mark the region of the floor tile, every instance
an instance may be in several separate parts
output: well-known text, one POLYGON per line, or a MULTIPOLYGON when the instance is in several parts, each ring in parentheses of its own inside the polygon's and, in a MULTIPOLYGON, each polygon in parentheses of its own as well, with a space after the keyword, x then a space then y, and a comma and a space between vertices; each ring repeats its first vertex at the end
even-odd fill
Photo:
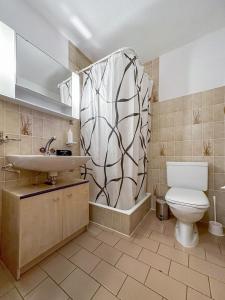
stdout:
POLYGON ((205 259, 205 249, 201 247, 197 247, 199 246, 192 248, 188 248, 184 247, 176 241, 175 242, 175 248, 189 254, 193 254, 191 255, 198 257, 202 259, 205 259))
POLYGON ((225 284, 216 280, 212 278, 210 278, 210 283, 211 291, 213 299, 218 300, 224 300, 225 298, 225 284))
POLYGON ((100 260, 98 257, 84 249, 81 249, 79 252, 70 258, 70 261, 88 273, 91 273, 96 266, 100 261, 100 260))
POLYGON ((225 267, 225 256, 220 254, 211 253, 210 251, 206 251, 206 260, 219 266, 225 267))
POLYGON ((139 299, 142 300, 160 300, 163 298, 162 297, 146 287, 135 280, 129 277, 128 276, 120 291, 118 295, 118 297, 122 300, 135 300, 139 299))
POLYGON ((103 261, 101 261, 92 273, 91 275, 106 288, 116 295, 121 287, 126 277, 126 275, 118 270, 114 267, 107 263, 103 261))
POLYGON ((25 298, 25 300, 48 300, 52 299, 57 300, 67 300, 68 298, 68 297, 64 292, 64 291, 57 286, 50 278, 47 278, 37 287, 28 294, 25 298))
POLYGON ((15 285, 19 291, 22 296, 24 296, 27 294, 44 280, 47 276, 48 275, 37 266, 22 275, 20 280, 15 282, 15 285))
POLYGON ((100 227, 92 223, 89 223, 87 230, 91 235, 96 236, 102 232, 103 230, 99 228, 100 227))
POLYGON ((170 268, 169 276, 170 276, 179 281, 206 295, 206 296, 210 296, 210 289, 209 284, 208 277, 197 272, 189 268, 175 262, 172 262, 170 268))
POLYGON ((95 255, 99 256, 99 257, 113 265, 115 265, 122 254, 122 252, 121 252, 115 248, 103 243, 102 243, 94 252, 95 255))
POLYGON ((136 235, 133 241, 134 243, 138 245, 154 252, 157 252, 159 246, 159 242, 155 241, 140 235, 136 235))
POLYGON ((174 245, 174 241, 175 243, 174 237, 173 237, 163 234, 153 231, 150 236, 149 238, 162 243, 173 247, 174 245))
POLYGON ((43 261, 40 265, 40 266, 44 271, 48 273, 48 275, 58 283, 59 283, 65 279, 65 278, 77 267, 73 264, 63 256, 59 254, 55 253, 43 261))
POLYGON ((123 272, 137 280, 141 282, 142 283, 144 283, 149 270, 149 266, 125 254, 124 254, 119 260, 116 266, 119 269, 123 272))
POLYGON ((11 292, 9 292, 0 298, 2 300, 22 300, 22 298, 16 289, 15 288, 11 290, 9 291, 11 292))
POLYGON ((143 249, 140 254, 138 258, 141 261, 155 268, 160 271, 165 272, 163 273, 168 274, 170 264, 170 260, 162 256, 145 249, 143 249))
POLYGON ((78 268, 70 274, 60 285, 66 292, 66 293, 70 295, 70 297, 74 299, 85 300, 89 300, 95 293, 99 287, 99 285, 94 279, 89 276, 84 272, 78 268))
POLYGON ((139 246, 135 244, 130 242, 123 239, 121 239, 115 246, 117 249, 135 258, 137 258, 139 254, 140 253, 142 248, 139 246))
POLYGON ((12 281, 10 279, 7 275, 5 271, 1 268, 0 269, 0 296, 4 295, 5 294, 10 291, 13 287, 12 281))
POLYGON ((189 287, 188 286, 187 296, 187 300, 209 300, 212 299, 194 290, 189 287))
POLYGON ((189 267, 201 273, 209 276, 221 281, 225 282, 225 268, 218 266, 209 262, 190 255, 189 260, 189 267))
POLYGON ((62 255, 67 258, 69 258, 78 252, 81 248, 81 247, 77 245, 76 239, 74 240, 73 240, 58 250, 58 252, 62 255))
POLYGON ((89 233, 84 233, 77 238, 76 239, 76 243, 91 252, 95 250, 101 243, 101 241, 96 239, 88 234, 89 233))
POLYGON ((166 275, 159 271, 152 268, 151 268, 145 284, 151 289, 164 297, 169 300, 185 300, 186 298, 186 286, 183 284, 166 275))
POLYGON ((116 300, 117 298, 103 287, 101 286, 98 290, 95 295, 92 299, 93 300, 116 300))
POLYGON ((97 238, 107 244, 111 246, 114 246, 120 239, 121 238, 117 236, 110 232, 104 231, 98 235, 97 238))
POLYGON ((182 264, 188 266, 188 254, 179 250, 176 249, 172 247, 170 247, 164 244, 160 244, 158 251, 158 255, 159 254, 172 260, 182 264))

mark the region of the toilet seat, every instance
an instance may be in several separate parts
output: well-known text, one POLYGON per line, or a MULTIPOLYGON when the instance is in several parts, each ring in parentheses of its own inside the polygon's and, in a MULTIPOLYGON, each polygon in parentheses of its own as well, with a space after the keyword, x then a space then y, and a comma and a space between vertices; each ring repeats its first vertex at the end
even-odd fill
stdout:
POLYGON ((165 198, 168 203, 174 204, 196 208, 208 208, 209 206, 209 201, 206 195, 201 191, 189 189, 173 187, 171 188, 170 188, 166 194, 165 198))

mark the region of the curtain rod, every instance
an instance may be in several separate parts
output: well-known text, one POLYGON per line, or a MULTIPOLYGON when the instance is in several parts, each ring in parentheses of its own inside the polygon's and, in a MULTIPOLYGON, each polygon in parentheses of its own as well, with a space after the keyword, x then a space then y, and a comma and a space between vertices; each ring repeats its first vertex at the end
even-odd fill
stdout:
POLYGON ((84 68, 79 71, 78 70, 78 74, 79 74, 89 69, 93 66, 99 63, 104 61, 110 57, 114 54, 121 52, 125 50, 130 50, 134 52, 136 54, 135 50, 129 47, 123 47, 125 48, 121 48, 108 55, 101 59, 88 66, 84 68))

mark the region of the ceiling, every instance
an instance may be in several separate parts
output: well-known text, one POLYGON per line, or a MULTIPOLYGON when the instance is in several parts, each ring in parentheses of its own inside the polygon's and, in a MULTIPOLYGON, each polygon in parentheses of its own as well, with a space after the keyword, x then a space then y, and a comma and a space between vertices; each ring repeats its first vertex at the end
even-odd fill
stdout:
POLYGON ((25 0, 43 16, 61 33, 70 40, 93 61, 101 58, 120 48, 127 46, 134 48, 144 62, 152 59, 175 48, 179 47, 196 39, 208 33, 219 29, 225 26, 225 0, 114 0, 51 0, 25 0))

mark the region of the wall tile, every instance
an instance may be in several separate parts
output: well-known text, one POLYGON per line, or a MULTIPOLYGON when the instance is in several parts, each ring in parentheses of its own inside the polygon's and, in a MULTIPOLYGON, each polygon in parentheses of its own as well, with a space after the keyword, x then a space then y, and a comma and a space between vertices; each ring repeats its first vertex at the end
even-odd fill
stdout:
MULTIPOLYGON (((152 108, 155 113, 152 117, 152 123, 157 122, 161 127, 152 127, 152 138, 150 145, 149 158, 150 162, 148 170, 148 190, 159 195, 164 195, 168 188, 166 184, 166 161, 207 161, 209 165, 208 188, 209 189, 207 193, 212 200, 212 195, 217 195, 217 204, 220 209, 218 216, 219 221, 225 225, 225 219, 224 214, 225 204, 224 200, 225 192, 221 191, 220 187, 225 184, 225 116, 224 112, 225 100, 225 86, 219 88, 183 97, 157 103, 157 108, 154 108, 155 103, 152 104, 152 108), (161 143, 156 143, 159 139, 161 143), (154 159, 153 163, 150 159, 154 159)), ((211 205, 208 216, 212 217, 212 207, 211 205)), ((204 219, 207 220, 207 213, 204 219)))

